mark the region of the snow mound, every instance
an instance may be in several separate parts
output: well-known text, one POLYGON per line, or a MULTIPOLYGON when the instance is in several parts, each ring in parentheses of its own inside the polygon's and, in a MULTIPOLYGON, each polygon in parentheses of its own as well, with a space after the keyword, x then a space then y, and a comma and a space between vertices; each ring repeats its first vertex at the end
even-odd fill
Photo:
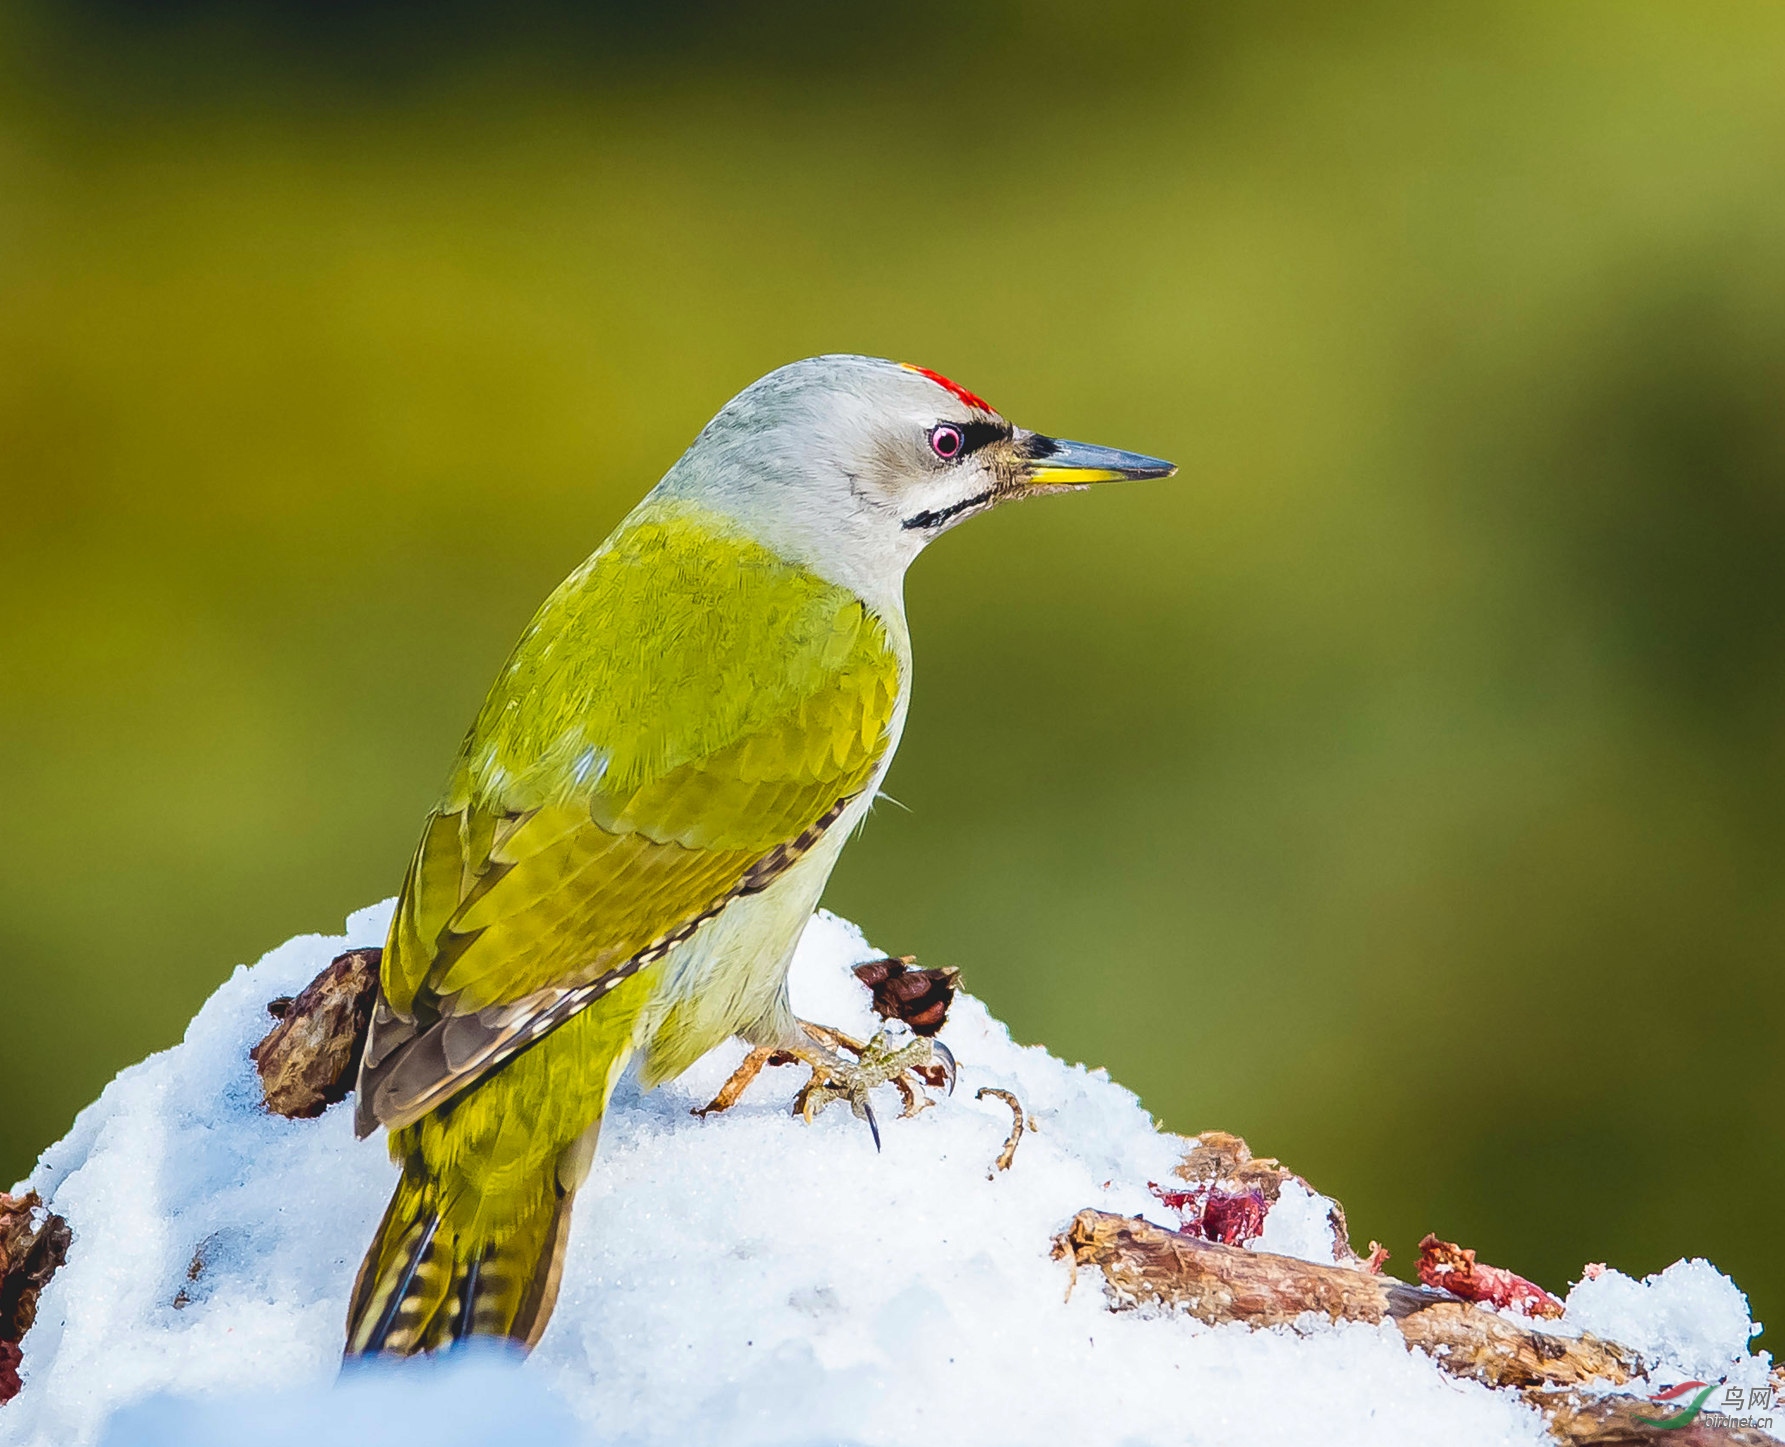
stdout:
POLYGON ((1682 1260, 1640 1282, 1614 1269, 1577 1283, 1566 1299, 1564 1325, 1635 1348, 1648 1362, 1660 1363, 1683 1376, 1715 1380, 1731 1374, 1748 1357, 1748 1340, 1761 1329, 1750 1322, 1747 1299, 1733 1281, 1703 1259, 1682 1260))
POLYGON ((233 1394, 195 1400, 161 1394, 115 1413, 103 1434, 100 1447, 308 1447, 351 1442, 355 1447, 482 1446, 492 1443, 525 1443, 529 1447, 574 1447, 582 1435, 575 1417, 558 1396, 517 1371, 501 1347, 477 1347, 446 1362, 422 1360, 392 1368, 356 1370, 331 1392, 301 1387, 250 1395, 233 1394))
MULTIPOLYGON (((267 1000, 298 991, 340 950, 382 942, 390 902, 351 916, 345 937, 299 937, 235 973, 202 1008, 181 1044, 121 1073, 39 1164, 30 1182, 74 1228, 71 1258, 43 1295, 25 1350, 23 1393, 0 1411, 0 1447, 149 1447, 153 1444, 462 1442, 811 1444, 1074 1443, 1390 1444, 1443 1440, 1451 1447, 1543 1442, 1540 1420, 1515 1397, 1444 1376, 1387 1326, 1331 1325, 1300 1335, 1106 1309, 1094 1278, 1068 1295, 1068 1268, 1049 1258, 1051 1238, 1084 1206, 1174 1223, 1146 1183, 1167 1179, 1183 1150, 1108 1076, 1016 1044, 976 999, 959 996, 943 1035, 963 1067, 957 1094, 913 1120, 882 1118, 883 1152, 843 1107, 805 1126, 787 1113, 798 1073, 767 1070, 733 1111, 705 1121, 690 1116, 742 1057, 734 1042, 650 1096, 622 1083, 577 1211, 557 1312, 536 1353, 518 1368, 481 1355, 337 1377, 346 1296, 396 1175, 379 1141, 354 1142, 348 1104, 309 1122, 268 1116, 246 1050, 268 1029, 267 1000), (1011 1114, 983 1085, 1014 1091, 1035 1121, 1008 1173, 992 1172, 1011 1114)), ((1746 1357, 1747 1305, 1728 1281, 1696 1261, 1641 1283, 1608 1276, 1578 1287, 1568 1303, 1574 1324, 1672 1358, 1682 1374, 1764 1373, 1765 1360, 1746 1357)), ((847 922, 820 913, 803 936, 791 982, 798 1013, 865 1036, 874 1023, 850 966, 876 954, 847 922)), ((1259 1246, 1329 1261, 1333 1246, 1324 1197, 1286 1187, 1259 1246)))

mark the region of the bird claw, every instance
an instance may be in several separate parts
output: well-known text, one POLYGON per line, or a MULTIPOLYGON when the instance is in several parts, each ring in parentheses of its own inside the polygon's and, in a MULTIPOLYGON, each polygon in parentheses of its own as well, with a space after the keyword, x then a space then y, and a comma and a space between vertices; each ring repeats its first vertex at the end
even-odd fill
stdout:
POLYGON ((889 1031, 881 1030, 864 1046, 830 1031, 814 1032, 821 1039, 828 1036, 860 1057, 853 1063, 834 1061, 812 1063, 813 1075, 795 1100, 795 1111, 808 1122, 833 1102, 846 1101, 855 1115, 867 1121, 878 1150, 881 1144, 878 1125, 869 1102, 869 1093, 878 1086, 891 1084, 899 1091, 903 1104, 901 1118, 912 1116, 935 1103, 912 1082, 935 1058, 934 1042, 919 1037, 901 1044, 889 1037, 889 1031))
POLYGON ((951 1050, 940 1040, 932 1038, 930 1043, 934 1052, 939 1058, 940 1066, 945 1076, 947 1094, 953 1096, 959 1076, 958 1064, 951 1050))
POLYGON ((712 1101, 692 1112, 701 1117, 730 1108, 765 1065, 803 1063, 813 1072, 793 1101, 793 1113, 810 1122, 829 1105, 840 1101, 848 1103, 854 1116, 867 1122, 877 1150, 881 1148, 880 1130, 868 1097, 873 1089, 889 1084, 898 1090, 902 1103, 900 1118, 913 1116, 934 1104, 920 1085, 945 1086, 952 1096, 958 1077, 958 1065, 951 1051, 939 1041, 909 1035, 900 1029, 880 1031, 866 1044, 831 1028, 802 1021, 801 1026, 815 1041, 812 1049, 759 1047, 751 1051, 712 1101), (853 1063, 840 1055, 844 1050, 858 1057, 853 1063))

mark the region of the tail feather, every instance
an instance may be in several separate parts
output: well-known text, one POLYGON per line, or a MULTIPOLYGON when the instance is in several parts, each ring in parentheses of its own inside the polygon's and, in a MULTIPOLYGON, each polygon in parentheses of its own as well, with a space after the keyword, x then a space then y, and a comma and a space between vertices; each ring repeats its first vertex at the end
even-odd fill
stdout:
POLYGON ((348 1312, 345 1354, 348 1358, 436 1351, 473 1337, 505 1339, 529 1349, 543 1333, 558 1296, 574 1194, 591 1165, 606 1101, 633 1048, 632 1038, 653 977, 640 973, 610 993, 602 1005, 585 1010, 439 1108, 391 1133, 390 1147, 403 1172, 358 1276, 348 1312))
POLYGON ((569 1228, 572 1193, 559 1187, 549 1194, 545 1206, 490 1240, 480 1240, 442 1220, 428 1185, 413 1183, 407 1174, 399 1184, 358 1276, 348 1314, 346 1357, 411 1354, 439 1350, 473 1337, 508 1338, 529 1349, 535 1344, 555 1303, 569 1228))
POLYGON ((537 1342, 553 1312, 558 1294, 569 1231, 574 1192, 560 1188, 540 1248, 535 1252, 531 1271, 524 1276, 525 1284, 507 1334, 530 1350, 537 1342))

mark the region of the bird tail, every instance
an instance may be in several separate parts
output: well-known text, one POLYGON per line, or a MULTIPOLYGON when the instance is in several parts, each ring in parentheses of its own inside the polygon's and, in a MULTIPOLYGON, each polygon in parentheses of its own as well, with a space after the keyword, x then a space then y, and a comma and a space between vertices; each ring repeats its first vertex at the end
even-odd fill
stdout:
POLYGON ((406 1169, 357 1276, 348 1311, 346 1357, 403 1356, 438 1350, 475 1337, 506 1338, 530 1350, 550 1317, 558 1291, 574 1193, 554 1177, 530 1214, 507 1224, 499 1234, 461 1231, 441 1209, 435 1182, 406 1169))

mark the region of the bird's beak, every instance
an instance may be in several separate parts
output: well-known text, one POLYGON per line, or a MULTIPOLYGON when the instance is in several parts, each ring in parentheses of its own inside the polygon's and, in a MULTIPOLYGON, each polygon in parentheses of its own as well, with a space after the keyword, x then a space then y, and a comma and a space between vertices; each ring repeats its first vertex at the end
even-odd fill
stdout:
POLYGON ((1034 433, 1023 433, 1016 439, 1018 456, 1022 459, 1017 478, 1022 489, 1076 488, 1096 483, 1169 477, 1177 471, 1175 464, 1158 458, 1092 444, 1057 439, 1034 433))

